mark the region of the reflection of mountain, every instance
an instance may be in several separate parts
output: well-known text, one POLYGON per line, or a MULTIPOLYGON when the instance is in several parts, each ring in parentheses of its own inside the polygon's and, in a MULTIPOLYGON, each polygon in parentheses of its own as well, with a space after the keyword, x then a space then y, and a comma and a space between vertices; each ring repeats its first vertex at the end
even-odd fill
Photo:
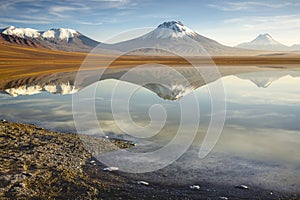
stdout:
POLYGON ((187 94, 191 93, 194 89, 192 86, 188 86, 188 87, 181 85, 172 85, 171 87, 164 85, 151 83, 143 86, 144 87, 154 92, 160 97, 167 100, 175 100, 179 99, 187 94))
MULTIPOLYGON (((194 68, 188 68, 186 67, 174 69, 156 66, 151 66, 153 67, 139 68, 129 72, 123 69, 119 70, 109 70, 102 76, 101 80, 110 79, 116 79, 136 84, 144 87, 155 93, 160 97, 164 99, 176 100, 191 92, 195 89, 205 84, 205 83, 198 71, 194 68)), ((2 93, 8 94, 12 96, 37 94, 43 91, 58 94, 70 94, 80 90, 95 82, 87 82, 93 79, 94 72, 89 72, 82 78, 82 82, 78 80, 76 86, 74 85, 76 73, 66 73, 54 75, 51 75, 31 80, 31 79, 13 81, 6 84, 2 93)), ((209 82, 216 80, 219 77, 210 76, 209 82)))
MULTIPOLYGON (((71 85, 70 82, 69 82, 57 85, 53 84, 29 85, 24 85, 19 87, 6 89, 1 93, 4 93, 14 97, 25 95, 33 95, 38 94, 42 92, 46 92, 54 94, 59 94, 63 95, 77 93, 80 89, 75 88, 75 85, 71 85)), ((171 100, 176 100, 180 98, 193 91, 194 90, 192 86, 188 86, 186 87, 182 85, 172 85, 170 86, 161 84, 149 83, 143 86, 143 87, 152 91, 158 95, 160 97, 164 99, 171 100)))
POLYGON ((255 72, 242 74, 236 75, 235 76, 241 79, 248 80, 252 82, 258 87, 262 88, 266 88, 268 87, 274 82, 282 77, 289 75, 292 76, 297 77, 295 76, 300 76, 300 72, 294 71, 295 72, 289 71, 265 71, 263 72, 255 72))
MULTIPOLYGON (((161 98, 169 100, 177 100, 186 95, 192 92, 196 89, 218 79, 219 77, 214 74, 210 67, 201 69, 201 75, 197 69, 190 67, 184 67, 173 69, 151 65, 148 67, 137 68, 134 70, 129 71, 125 69, 110 69, 102 76, 101 80, 96 79, 99 81, 109 79, 114 79, 132 83, 143 87, 155 93, 161 98), (201 76, 210 77, 205 80, 201 76)), ((8 82, 1 93, 8 94, 12 96, 27 95, 37 94, 41 92, 49 92, 55 94, 70 94, 79 91, 96 82, 97 81, 89 81, 94 79, 93 76, 97 77, 97 73, 92 72, 88 72, 75 82, 76 73, 70 73, 63 73, 34 78, 36 79, 27 79, 8 82)), ((255 72, 240 74, 235 76, 241 79, 248 80, 254 83, 258 87, 265 88, 281 77, 289 75, 295 77, 300 77, 300 72, 296 71, 261 71, 259 72, 255 72)))
POLYGON ((193 91, 198 88, 216 80, 220 78, 211 66, 205 67, 201 67, 201 70, 193 67, 184 67, 170 68, 162 67, 158 65, 149 65, 146 67, 135 68, 135 70, 128 71, 125 75, 121 74, 107 74, 105 78, 112 78, 136 84, 144 87, 155 93, 160 97, 164 99, 173 100, 177 100, 193 91), (202 78, 205 77, 206 79, 202 78))
POLYGON ((74 93, 78 91, 79 90, 75 89, 74 85, 71 85, 70 82, 65 83, 59 84, 57 85, 52 83, 52 84, 31 85, 24 85, 19 87, 6 89, 4 92, 14 97, 22 95, 31 95, 38 94, 44 91, 45 92, 49 92, 49 93, 65 95, 66 94, 70 94, 74 93))

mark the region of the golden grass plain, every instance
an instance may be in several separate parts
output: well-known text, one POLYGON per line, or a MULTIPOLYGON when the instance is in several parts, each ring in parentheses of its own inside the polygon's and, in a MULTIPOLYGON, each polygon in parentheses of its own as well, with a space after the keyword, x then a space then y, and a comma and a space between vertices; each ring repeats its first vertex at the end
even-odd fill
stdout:
MULTIPOLYGON (((25 47, 25 46, 2 43, 0 46, 0 81, 14 80, 27 77, 39 76, 44 75, 65 72, 74 72, 78 71, 81 65, 89 54, 89 58, 90 70, 94 70, 100 67, 113 57, 112 55, 98 54, 92 54, 77 52, 72 52, 58 51, 40 48, 25 47)), ((230 72, 235 69, 243 71, 252 66, 261 66, 274 65, 278 66, 287 65, 290 67, 299 67, 300 63, 300 53, 287 53, 277 54, 264 54, 253 56, 223 56, 201 57, 197 58, 193 57, 188 58, 194 62, 192 63, 209 64, 216 64, 223 72, 222 68, 230 68, 230 72)), ((177 67, 191 64, 186 60, 180 57, 168 56, 147 56, 127 55, 123 55, 107 67, 112 68, 128 68, 140 65, 157 63, 177 67)))

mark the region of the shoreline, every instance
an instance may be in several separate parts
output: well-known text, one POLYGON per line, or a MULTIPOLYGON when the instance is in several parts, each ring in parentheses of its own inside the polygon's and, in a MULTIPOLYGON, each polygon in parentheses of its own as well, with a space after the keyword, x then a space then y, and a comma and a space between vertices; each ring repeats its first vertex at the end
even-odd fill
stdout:
MULTIPOLYGON (((0 142, 1 146, 0 179, 0 199, 30 198, 43 199, 49 198, 66 199, 89 199, 94 198, 113 199, 117 198, 122 199, 172 199, 176 198, 185 199, 260 199, 299 199, 300 194, 286 194, 268 191, 261 188, 249 187, 249 189, 242 189, 227 185, 222 185, 200 182, 200 189, 191 189, 189 185, 173 187, 169 185, 148 183, 150 185, 138 184, 138 180, 127 178, 125 173, 117 171, 111 172, 103 171, 104 166, 95 159, 83 146, 77 134, 67 134, 47 130, 33 125, 4 121, 0 121, 0 142)), ((133 145, 129 142, 117 140, 113 141, 103 138, 92 139, 93 142, 100 146, 98 154, 119 149, 111 145, 111 141, 120 148, 128 148, 133 145)))

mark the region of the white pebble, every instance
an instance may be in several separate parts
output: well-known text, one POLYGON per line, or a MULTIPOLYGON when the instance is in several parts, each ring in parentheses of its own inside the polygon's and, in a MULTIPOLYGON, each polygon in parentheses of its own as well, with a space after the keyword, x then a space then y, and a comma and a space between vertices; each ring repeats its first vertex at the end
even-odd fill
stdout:
POLYGON ((92 160, 91 159, 90 164, 94 164, 95 166, 96 162, 97 161, 92 160))
POLYGON ((117 167, 109 167, 102 169, 105 171, 109 171, 110 172, 119 170, 119 168, 117 167))
POLYGON ((148 182, 142 181, 137 181, 137 184, 139 184, 148 186, 150 184, 148 182))
POLYGON ((249 189, 249 187, 245 185, 238 185, 240 186, 236 186, 236 188, 243 189, 249 189))
POLYGON ((221 197, 218 199, 227 200, 229 199, 226 197, 221 197))
POLYGON ((200 188, 200 186, 198 185, 192 185, 191 184, 190 189, 195 189, 199 190, 200 188))

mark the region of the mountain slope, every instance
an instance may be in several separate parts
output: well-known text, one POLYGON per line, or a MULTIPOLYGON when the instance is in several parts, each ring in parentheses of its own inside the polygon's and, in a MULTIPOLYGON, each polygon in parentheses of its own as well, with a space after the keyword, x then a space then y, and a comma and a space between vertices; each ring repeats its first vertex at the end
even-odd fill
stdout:
POLYGON ((300 51, 300 44, 296 44, 290 47, 291 51, 300 51))
POLYGON ((137 38, 122 42, 113 44, 104 44, 100 45, 101 48, 115 50, 123 52, 127 52, 133 50, 135 54, 145 53, 158 54, 160 55, 162 52, 167 51, 174 52, 183 55, 191 55, 189 56, 198 55, 215 55, 234 54, 238 53, 247 52, 245 50, 241 50, 236 48, 225 46, 213 40, 198 34, 182 24, 180 21, 171 21, 169 22, 165 22, 161 24, 155 29, 149 33, 137 38))
POLYGON ((30 39, 24 38, 19 37, 10 35, 2 34, 1 32, 0 37, 0 43, 8 43, 20 45, 29 47, 44 48, 50 48, 49 46, 41 44, 38 41, 30 39))
POLYGON ((68 51, 85 51, 87 52, 91 50, 99 44, 99 42, 93 40, 83 35, 79 32, 72 29, 61 28, 57 29, 52 29, 45 31, 39 31, 34 29, 26 28, 18 28, 11 26, 6 28, 1 31, 1 37, 6 41, 10 43, 29 46, 49 48, 52 49, 68 51))
POLYGON ((284 45, 277 41, 272 38, 272 36, 267 33, 263 34, 261 34, 251 41, 250 42, 242 43, 236 46, 236 47, 240 48, 257 50, 276 51, 288 51, 289 49, 289 47, 284 45))

